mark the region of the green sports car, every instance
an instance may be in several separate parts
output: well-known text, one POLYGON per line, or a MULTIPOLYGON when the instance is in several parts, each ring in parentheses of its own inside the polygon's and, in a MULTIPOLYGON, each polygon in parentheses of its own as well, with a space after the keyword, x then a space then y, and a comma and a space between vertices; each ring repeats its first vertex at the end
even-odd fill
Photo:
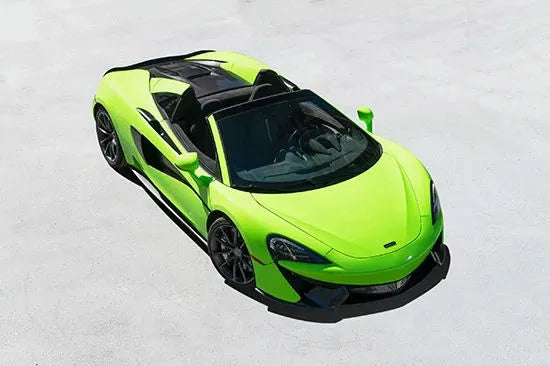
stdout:
POLYGON ((372 111, 364 106, 357 111, 361 122, 353 122, 311 90, 302 89, 261 62, 234 52, 199 51, 186 55, 160 58, 110 70, 103 76, 93 102, 93 111, 100 148, 109 166, 121 172, 133 172, 147 189, 204 240, 214 267, 229 284, 245 289, 254 289, 277 300, 321 307, 332 307, 395 294, 406 289, 418 268, 427 262, 443 265, 448 251, 443 242, 443 218, 437 192, 428 172, 418 159, 400 146, 372 133, 372 111))

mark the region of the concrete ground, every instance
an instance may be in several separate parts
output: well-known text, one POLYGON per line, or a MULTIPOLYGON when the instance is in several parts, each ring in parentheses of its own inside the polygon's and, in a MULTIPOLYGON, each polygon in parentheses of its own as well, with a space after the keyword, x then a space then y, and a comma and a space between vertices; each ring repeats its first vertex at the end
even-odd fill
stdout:
POLYGON ((550 363, 550 259, 549 190, 550 8, 548 1, 401 0, 378 2, 340 1, 60 1, 0 0, 0 251, 0 365, 318 364, 447 365, 541 365, 550 363), (447 280, 402 308, 327 324, 305 322, 267 312, 265 306, 224 285, 205 254, 135 185, 112 172, 98 150, 90 107, 95 89, 105 69, 165 55, 178 54, 206 48, 240 51, 264 61, 301 86, 315 90, 352 117, 358 105, 370 105, 375 113, 375 132, 410 148, 429 168, 437 184, 446 218, 446 240, 454 257, 447 280))

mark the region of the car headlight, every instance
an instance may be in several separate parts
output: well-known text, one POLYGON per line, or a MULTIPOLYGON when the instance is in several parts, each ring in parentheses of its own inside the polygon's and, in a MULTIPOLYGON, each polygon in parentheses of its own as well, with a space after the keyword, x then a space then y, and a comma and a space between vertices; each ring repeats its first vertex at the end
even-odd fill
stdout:
POLYGON ((431 207, 432 219, 432 223, 433 225, 436 221, 441 212, 441 207, 438 194, 434 184, 432 180, 431 183, 431 207))
POLYGON ((300 245, 285 238, 275 236, 268 238, 268 248, 271 255, 275 261, 282 260, 313 263, 321 264, 330 262, 318 254, 300 245))

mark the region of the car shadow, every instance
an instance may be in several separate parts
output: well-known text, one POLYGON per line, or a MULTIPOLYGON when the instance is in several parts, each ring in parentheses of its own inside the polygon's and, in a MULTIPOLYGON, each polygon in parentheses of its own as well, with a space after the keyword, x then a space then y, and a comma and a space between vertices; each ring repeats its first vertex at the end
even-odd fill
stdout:
MULTIPOLYGON (((283 316, 305 321, 321 323, 335 323, 345 319, 388 311, 399 308, 411 302, 429 291, 446 278, 450 268, 451 256, 448 247, 444 246, 445 254, 445 261, 440 265, 436 265, 429 257, 417 271, 405 290, 391 297, 377 298, 364 302, 352 304, 347 304, 334 308, 317 308, 289 303, 276 299, 256 289, 246 289, 230 284, 225 280, 225 284, 251 299, 266 306, 268 311, 283 316)), ((127 172, 119 172, 122 176, 143 189, 163 212, 198 246, 208 255, 208 250, 204 240, 196 233, 182 222, 182 218, 176 215, 169 209, 154 195, 141 184, 132 171, 127 172)))

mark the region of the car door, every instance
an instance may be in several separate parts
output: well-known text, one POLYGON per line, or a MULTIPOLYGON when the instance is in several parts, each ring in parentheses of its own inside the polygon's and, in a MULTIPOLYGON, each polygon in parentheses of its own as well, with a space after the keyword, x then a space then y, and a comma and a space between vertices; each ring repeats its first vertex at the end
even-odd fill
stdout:
POLYGON ((175 139, 167 121, 158 121, 147 111, 139 108, 139 112, 150 128, 145 128, 140 131, 133 129, 132 134, 143 160, 142 171, 164 197, 161 197, 168 201, 168 205, 176 209, 206 238, 206 221, 209 213, 208 204, 208 185, 212 178, 206 171, 200 167, 194 172, 185 172, 177 168, 174 164, 174 159, 186 149, 175 139))

